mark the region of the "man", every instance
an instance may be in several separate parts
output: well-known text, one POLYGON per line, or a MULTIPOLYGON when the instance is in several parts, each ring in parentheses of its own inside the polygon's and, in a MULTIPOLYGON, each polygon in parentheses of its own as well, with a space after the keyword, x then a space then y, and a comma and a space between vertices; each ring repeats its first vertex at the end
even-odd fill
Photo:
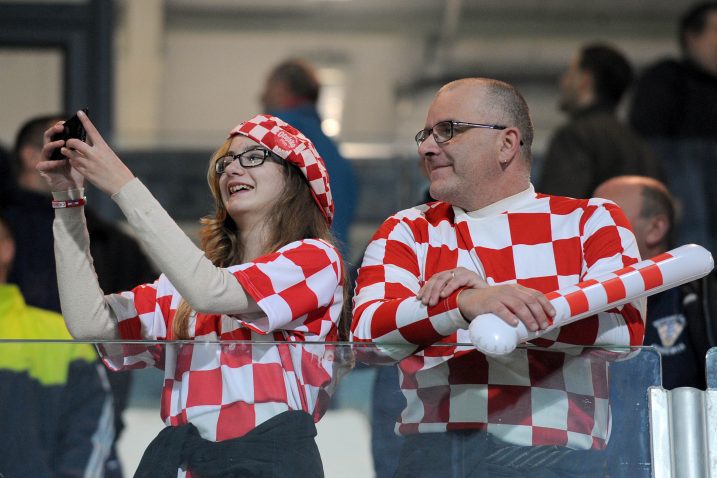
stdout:
MULTIPOLYGON (((13 266, 9 273, 8 281, 17 285, 28 305, 60 313, 60 306, 55 265, 53 229, 54 211, 51 206, 52 197, 46 183, 34 166, 42 159, 43 132, 63 118, 57 114, 31 118, 22 125, 17 134, 14 149, 15 171, 17 184, 4 208, 4 213, 15 237, 16 251, 13 266)), ((88 206, 85 210, 89 234, 92 238, 91 251, 102 289, 108 293, 128 290, 138 285, 155 281, 157 275, 136 241, 116 226, 102 219, 88 206)), ((112 388, 115 410, 115 428, 118 438, 123 428, 122 413, 127 403, 131 379, 130 373, 110 373, 108 377, 112 388)), ((123 476, 117 459, 111 459, 108 463, 107 476, 115 478, 123 476)))
POLYGON ((397 476, 520 476, 524 473, 564 476, 594 476, 601 472, 587 465, 587 449, 604 447, 609 432, 605 358, 596 352, 570 348, 595 344, 640 345, 643 337, 644 301, 637 301, 565 326, 532 342, 547 349, 521 348, 507 357, 491 358, 464 344, 470 343, 467 326, 478 314, 493 313, 512 325, 521 320, 529 330, 546 329, 554 310, 543 294, 638 262, 638 250, 624 214, 613 204, 600 199, 582 200, 536 194, 530 182, 532 126, 526 102, 512 86, 494 79, 474 78, 451 82, 439 90, 429 109, 424 129, 415 136, 430 175, 430 193, 437 201, 402 211, 385 221, 367 248, 357 281, 352 328, 354 340, 378 343, 379 349, 401 361, 401 387, 408 402, 397 424, 397 432, 406 436, 397 476))
POLYGON ((636 83, 629 119, 636 131, 649 140, 664 165, 668 180, 667 185, 681 205, 682 215, 678 232, 678 243, 697 242, 717 254, 717 194, 713 183, 717 173, 717 85, 717 2, 711 1, 693 5, 682 17, 679 24, 678 40, 682 53, 682 59, 664 59, 647 68, 636 83))
POLYGON ((0 436, 3 444, 0 448, 0 475, 10 477, 104 477, 104 469, 114 438, 112 403, 104 368, 98 364, 96 354, 92 346, 85 344, 53 344, 33 342, 39 340, 72 340, 59 314, 26 305, 18 287, 6 281, 15 250, 15 244, 5 220, 0 217, 0 338, 27 340, 23 342, 0 344, 0 431, 0 436))
POLYGON ((611 177, 623 174, 639 174, 658 178, 662 177, 661 165, 647 143, 616 117, 616 109, 632 79, 632 69, 626 58, 617 50, 607 45, 593 44, 582 47, 576 54, 561 79, 559 107, 569 116, 569 122, 557 130, 551 139, 546 153, 542 176, 539 186, 541 192, 579 198, 588 197, 598 184, 611 177))
POLYGON ((312 141, 325 162, 331 181, 333 198, 335 203, 335 213, 332 225, 332 231, 339 242, 342 253, 349 261, 349 238, 350 226, 354 219, 358 193, 357 178, 349 161, 342 157, 333 141, 323 132, 319 115, 316 107, 320 91, 320 84, 312 67, 306 62, 296 59, 289 59, 276 66, 268 76, 261 100, 265 112, 280 118, 298 129, 312 141))
MULTIPOLYGON (((708 349, 716 344, 717 323, 714 314, 714 283, 710 283, 709 277, 676 288, 670 289, 648 298, 647 319, 644 344, 655 346, 662 356, 662 384, 665 389, 684 387, 705 388, 705 358, 708 349)), ((621 207, 632 225, 642 258, 651 258, 672 248, 674 243, 675 206, 671 195, 665 185, 651 178, 636 176, 621 176, 606 181, 595 190, 594 196, 611 200, 621 207)))
POLYGON ((646 69, 638 80, 633 97, 630 121, 637 131, 648 138, 706 138, 717 139, 717 108, 713 108, 717 101, 717 2, 712 1, 694 5, 683 16, 680 21, 678 39, 682 54, 682 59, 664 59, 646 69))

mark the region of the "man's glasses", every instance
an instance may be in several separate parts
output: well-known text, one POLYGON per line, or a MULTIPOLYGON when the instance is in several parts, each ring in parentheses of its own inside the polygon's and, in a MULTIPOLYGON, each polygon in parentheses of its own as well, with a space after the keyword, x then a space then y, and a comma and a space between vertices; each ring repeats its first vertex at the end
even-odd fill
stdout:
POLYGON ((459 133, 468 128, 484 128, 498 130, 503 130, 507 128, 506 126, 491 124, 485 124, 464 122, 458 121, 449 120, 436 123, 432 128, 424 129, 418 132, 415 136, 415 141, 419 147, 431 133, 436 143, 442 143, 448 141, 457 133, 459 133))
POLYGON ((250 168, 260 166, 268 159, 281 164, 281 158, 277 156, 269 150, 261 148, 253 148, 238 154, 230 154, 219 158, 215 164, 215 172, 220 175, 224 173, 230 164, 236 160, 238 160, 240 165, 244 168, 250 168))

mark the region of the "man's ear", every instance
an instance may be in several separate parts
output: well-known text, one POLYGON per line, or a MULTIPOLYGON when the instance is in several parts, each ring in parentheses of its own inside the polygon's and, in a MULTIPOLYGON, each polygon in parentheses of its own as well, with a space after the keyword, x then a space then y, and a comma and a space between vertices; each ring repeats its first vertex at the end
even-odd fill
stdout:
POLYGON ((657 214, 649 219, 648 225, 645 229, 644 239, 645 243, 648 247, 654 247, 667 242, 667 236, 670 225, 667 216, 663 214, 657 214))
POLYGON ((509 127, 502 131, 499 137, 501 141, 499 151, 499 160, 502 165, 507 165, 520 153, 521 143, 520 133, 517 127, 509 127))

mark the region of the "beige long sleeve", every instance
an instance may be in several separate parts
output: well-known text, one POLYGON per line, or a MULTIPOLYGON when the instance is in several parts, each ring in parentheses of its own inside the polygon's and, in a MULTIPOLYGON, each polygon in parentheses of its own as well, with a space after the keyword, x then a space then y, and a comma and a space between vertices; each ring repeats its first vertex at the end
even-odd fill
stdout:
MULTIPOLYGON (((89 249, 89 239, 83 207, 57 209, 53 223, 54 245, 59 294, 62 311, 68 330, 75 339, 90 340, 113 339, 120 338, 116 317, 104 299, 104 295, 99 286, 89 249)), ((53 193, 55 199, 71 199, 82 196, 82 190, 74 190, 67 193, 53 193)))
MULTIPOLYGON (((228 270, 214 266, 184 233, 141 182, 136 177, 113 196, 127 218, 144 250, 155 262, 193 309, 200 312, 234 314, 261 311, 258 306, 228 270)), ((89 250, 89 240, 83 208, 57 209, 53 227, 58 281, 62 310, 70 333, 77 339, 114 339, 119 337, 116 317, 99 286, 89 250)), ((82 191, 52 193, 57 200, 82 196, 82 191)))
POLYGON ((139 179, 135 178, 112 197, 121 209, 144 249, 192 308, 199 312, 212 313, 235 314, 260 311, 254 300, 247 294, 231 272, 223 268, 216 267, 179 227, 139 179))

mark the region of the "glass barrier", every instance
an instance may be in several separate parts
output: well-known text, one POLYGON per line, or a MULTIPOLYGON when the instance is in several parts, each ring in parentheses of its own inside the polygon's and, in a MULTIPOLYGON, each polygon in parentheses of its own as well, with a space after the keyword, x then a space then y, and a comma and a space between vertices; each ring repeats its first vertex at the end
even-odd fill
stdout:
POLYGON ((708 350, 706 357, 706 383, 708 389, 717 389, 717 347, 708 350))
POLYGON ((430 354, 403 346, 336 343, 218 342, 85 342, 0 340, 0 476, 54 476, 82 466, 100 466, 117 427, 116 460, 107 462, 106 477, 133 476, 146 450, 150 462, 201 463, 195 474, 213 476, 200 466, 240 466, 244 476, 263 476, 253 468, 290 466, 295 472, 286 476, 314 476, 366 478, 396 476, 476 476, 470 470, 483 470, 479 476, 510 476, 516 469, 530 476, 651 476, 647 389, 660 384, 660 357, 653 348, 573 348, 547 349, 520 347, 510 355, 490 358, 476 352, 471 345, 455 344, 432 348, 430 354), (554 470, 553 475, 533 475, 534 470, 554 470), (114 389, 114 408, 105 389, 114 389), (120 412, 117 420, 111 420, 112 408, 120 412))

